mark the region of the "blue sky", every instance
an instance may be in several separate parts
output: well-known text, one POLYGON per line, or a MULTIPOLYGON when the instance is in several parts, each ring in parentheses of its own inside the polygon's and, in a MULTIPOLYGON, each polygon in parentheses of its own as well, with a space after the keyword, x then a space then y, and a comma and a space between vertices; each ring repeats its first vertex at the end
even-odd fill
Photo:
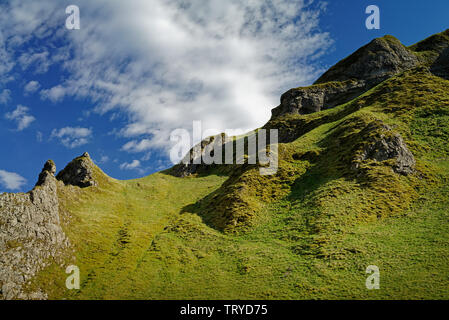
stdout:
POLYGON ((364 1, 360 0, 328 1, 326 5, 321 1, 240 1, 128 0, 69 1, 51 0, 11 0, 0 3, 0 131, 2 156, 0 160, 0 191, 27 191, 32 188, 45 161, 52 158, 60 170, 73 158, 87 151, 105 172, 114 178, 127 179, 141 177, 169 166, 170 132, 177 128, 191 129, 193 119, 203 121, 203 129, 238 129, 243 130, 256 128, 268 120, 271 109, 278 104, 280 94, 292 87, 309 85, 326 69, 376 37, 391 33, 408 46, 448 27, 447 16, 449 2, 444 0, 422 1, 364 1), (381 30, 365 29, 365 7, 376 4, 381 10, 381 30), (65 25, 65 8, 72 4, 80 7, 81 30, 66 30, 65 25))

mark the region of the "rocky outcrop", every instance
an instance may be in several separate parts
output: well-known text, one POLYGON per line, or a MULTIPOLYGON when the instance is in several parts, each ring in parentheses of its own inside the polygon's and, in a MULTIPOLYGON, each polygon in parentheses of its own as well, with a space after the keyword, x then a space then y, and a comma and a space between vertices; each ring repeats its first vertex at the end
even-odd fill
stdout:
POLYGON ((276 118, 285 114, 308 114, 320 111, 324 109, 332 108, 338 105, 342 104, 355 98, 365 91, 366 91, 366 82, 364 81, 349 80, 342 82, 332 82, 322 85, 318 85, 302 88, 292 89, 288 91, 281 96, 281 104, 272 110, 272 117, 276 118))
POLYGON ((308 114, 331 108, 345 103, 355 98, 385 80, 405 70, 418 66, 420 62, 416 55, 409 49, 403 46, 396 38, 389 36, 374 40, 331 68, 318 79, 313 86, 302 88, 291 89, 281 96, 281 104, 276 108, 272 110, 272 119, 287 114, 308 114))
POLYGON ((57 180, 61 181, 66 185, 70 185, 77 186, 82 188, 99 185, 94 178, 94 166, 95 166, 87 152, 85 152, 82 156, 78 157, 73 160, 56 176, 57 180))
POLYGON ((389 160, 393 160, 392 168, 394 172, 404 175, 412 174, 415 170, 416 161, 412 153, 408 149, 402 137, 388 126, 382 123, 379 130, 377 123, 369 127, 364 131, 376 131, 375 135, 372 135, 369 142, 364 147, 360 153, 356 156, 354 164, 354 169, 358 169, 360 165, 361 161, 372 160, 377 162, 381 162, 389 160))
POLYGON ((56 168, 52 160, 45 164, 35 188, 28 193, 15 194, 7 193, 0 195, 0 299, 46 299, 46 294, 40 291, 28 293, 24 291, 24 287, 35 274, 48 264, 50 259, 57 261, 69 244, 60 224, 59 209, 59 204, 57 192, 59 183, 54 176, 56 168))
MULTIPOLYGON (((432 65, 431 71, 443 77, 448 71, 449 59, 448 55, 449 31, 432 37, 410 48, 405 47, 399 40, 391 36, 375 39, 332 67, 326 72, 311 86, 291 89, 281 96, 280 105, 272 110, 271 120, 262 128, 279 130, 279 142, 290 142, 294 140, 300 135, 321 124, 320 119, 304 123, 301 118, 290 119, 288 124, 284 125, 282 115, 308 114, 317 112, 344 104, 356 98, 382 82, 404 71, 424 65, 423 52, 432 51, 433 57, 431 62, 427 61, 428 67, 432 65)), ((393 168, 396 172, 404 174, 410 173, 414 164, 413 155, 409 152, 400 136, 394 136, 384 140, 380 140, 372 146, 373 150, 367 150, 366 159, 370 157, 374 160, 379 161, 398 157, 398 165, 393 168), (374 150, 380 151, 376 154, 374 150)), ((187 176, 200 171, 203 166, 200 164, 186 164, 181 163, 172 168, 171 172, 178 176, 187 176)), ((188 156, 192 163, 194 159, 199 157, 192 149, 188 156)), ((211 142, 203 140, 201 150, 211 142)))
POLYGON ((38 181, 36 184, 36 186, 40 186, 45 185, 45 184, 48 180, 51 175, 53 178, 56 172, 56 166, 52 160, 48 160, 45 164, 43 169, 41 173, 39 175, 38 181))
POLYGON ((375 39, 365 46, 361 48, 351 55, 338 63, 322 75, 314 84, 320 84, 332 81, 363 80, 372 85, 377 84, 405 70, 413 68, 419 64, 419 60, 411 50, 401 44, 399 40, 391 36, 375 39))
POLYGON ((170 169, 170 173, 175 176, 180 177, 184 177, 201 172, 201 170, 205 168, 203 161, 203 157, 208 151, 212 156, 214 147, 219 146, 224 149, 225 148, 223 143, 225 139, 225 135, 223 134, 209 137, 203 140, 192 148, 185 156, 181 162, 170 169))

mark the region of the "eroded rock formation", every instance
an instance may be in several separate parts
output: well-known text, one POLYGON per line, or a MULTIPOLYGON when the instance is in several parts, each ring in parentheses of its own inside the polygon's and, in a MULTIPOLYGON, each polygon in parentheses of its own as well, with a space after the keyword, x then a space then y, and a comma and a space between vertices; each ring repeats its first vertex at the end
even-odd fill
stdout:
POLYGON ((32 292, 25 292, 24 287, 33 276, 48 264, 50 259, 58 260, 63 251, 70 245, 60 225, 59 206, 57 191, 59 183, 54 176, 56 169, 54 162, 50 160, 45 165, 39 177, 38 182, 33 190, 27 193, 5 193, 0 195, 0 299, 46 299, 46 294, 40 291, 32 292))
POLYGON ((66 185, 70 185, 77 186, 83 188, 98 185, 94 178, 93 173, 94 169, 94 165, 88 153, 86 151, 82 156, 78 157, 73 160, 60 172, 58 174, 56 178, 61 181, 66 185))
POLYGON ((402 45, 398 39, 388 36, 374 40, 331 68, 318 79, 315 84, 309 87, 291 89, 282 95, 281 100, 281 104, 276 108, 272 110, 272 119, 287 114, 306 114, 320 111, 324 109, 328 109, 347 102, 355 98, 381 82, 405 70, 415 67, 419 64, 419 60, 415 54, 409 49, 402 45))
POLYGON ((392 167, 393 171, 399 174, 406 175, 412 174, 415 170, 416 161, 412 153, 410 152, 401 135, 393 131, 391 127, 381 123, 380 126, 376 123, 368 127, 363 131, 375 131, 375 133, 361 151, 355 158, 354 168, 358 170, 360 161, 373 160, 379 162, 390 160, 394 160, 392 167))

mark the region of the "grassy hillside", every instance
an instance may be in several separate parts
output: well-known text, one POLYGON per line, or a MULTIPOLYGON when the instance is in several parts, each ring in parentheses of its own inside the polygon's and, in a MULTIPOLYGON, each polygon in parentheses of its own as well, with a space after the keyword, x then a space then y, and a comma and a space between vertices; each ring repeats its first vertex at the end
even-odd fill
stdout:
POLYGON ((162 173, 131 181, 118 181, 107 178, 100 170, 96 174, 101 186, 85 189, 66 187, 61 189, 60 195, 65 231, 74 247, 66 262, 80 266, 82 283, 79 292, 65 289, 65 267, 54 264, 42 271, 30 286, 43 288, 54 299, 400 299, 449 299, 449 209, 449 81, 433 76, 424 69, 414 69, 388 80, 353 101, 332 109, 309 115, 287 116, 270 125, 294 132, 297 139, 279 146, 280 166, 277 176, 261 177, 256 167, 246 167, 230 177, 211 172, 200 177, 178 178, 162 173), (381 124, 386 124, 403 137, 416 159, 416 172, 408 177, 394 173, 389 162, 364 161, 354 171, 354 157, 380 130, 381 124), (380 268, 381 290, 366 290, 365 285, 367 265, 376 265, 380 268))

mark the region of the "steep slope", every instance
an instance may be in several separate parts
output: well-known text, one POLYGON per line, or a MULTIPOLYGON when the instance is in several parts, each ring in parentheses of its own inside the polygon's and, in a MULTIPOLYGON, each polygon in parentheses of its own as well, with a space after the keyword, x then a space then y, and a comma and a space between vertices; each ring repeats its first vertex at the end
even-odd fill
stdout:
POLYGON ((112 180, 103 175, 100 179, 96 177, 96 187, 81 188, 74 186, 67 186, 59 190, 60 212, 64 218, 62 227, 73 244, 71 256, 67 258, 66 266, 70 264, 77 265, 81 271, 81 292, 66 290, 65 285, 65 269, 55 264, 48 267, 28 289, 32 291, 43 286, 52 298, 84 298, 96 299, 111 298, 132 294, 134 286, 131 282, 145 281, 144 273, 137 278, 129 277, 142 262, 142 258, 149 249, 155 236, 179 217, 182 208, 198 200, 219 186, 226 178, 213 175, 203 178, 176 178, 162 173, 158 173, 142 179, 127 181, 112 180))
MULTIPOLYGON (((264 128, 279 130, 279 167, 276 175, 260 176, 258 165, 179 165, 170 170, 132 181, 119 181, 109 178, 84 155, 76 159, 58 175, 57 190, 61 227, 72 245, 62 262, 46 265, 25 288, 25 294, 44 291, 49 298, 86 299, 261 299, 423 299, 448 299, 449 271, 449 210, 449 82, 447 78, 447 49, 449 45, 449 30, 407 48, 391 36, 375 40, 329 70, 312 87, 292 89, 282 96, 280 105, 264 128), (66 290, 64 268, 69 264, 79 265, 81 272, 81 290, 66 290), (377 265, 381 271, 381 290, 367 290, 365 286, 367 265, 377 265)), ((201 143, 205 148, 215 138, 201 143)))
POLYGON ((152 274, 151 289, 141 287, 134 297, 245 298, 447 298, 448 273, 449 227, 447 223, 449 148, 444 142, 449 133, 449 82, 433 75, 425 69, 416 69, 399 75, 379 85, 350 103, 312 115, 287 115, 281 121, 296 129, 298 123, 315 123, 297 134, 297 139, 280 146, 280 171, 276 177, 260 177, 256 168, 250 168, 232 177, 219 189, 185 211, 181 219, 157 237, 139 272, 152 274), (365 287, 365 268, 373 263, 382 269, 382 291, 368 291, 365 287))
POLYGON ((55 263, 61 267, 70 251, 71 244, 63 230, 62 225, 65 217, 61 211, 61 193, 68 193, 67 189, 73 190, 73 186, 81 187, 96 186, 99 181, 109 185, 113 180, 105 175, 92 161, 88 153, 84 153, 83 155, 75 159, 55 177, 56 167, 52 159, 46 162, 35 186, 30 192, 23 194, 11 194, 5 193, 0 196, 0 250, 2 254, 0 261, 0 298, 9 299, 47 299, 47 294, 38 288, 33 291, 24 289, 35 275, 48 265, 55 263))

